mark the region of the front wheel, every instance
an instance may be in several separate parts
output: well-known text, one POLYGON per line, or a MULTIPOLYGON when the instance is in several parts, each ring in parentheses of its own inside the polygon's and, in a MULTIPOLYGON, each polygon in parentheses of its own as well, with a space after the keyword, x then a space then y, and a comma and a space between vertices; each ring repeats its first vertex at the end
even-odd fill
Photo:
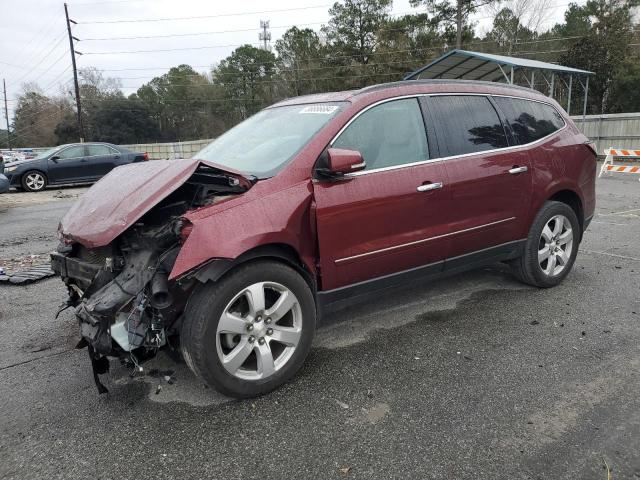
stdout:
POLYGON ((42 172, 36 171, 28 171, 23 175, 22 180, 22 185, 24 189, 30 192, 34 192, 43 190, 47 186, 47 181, 46 177, 42 172))
POLYGON ((517 277, 525 283, 544 288, 552 287, 559 284, 568 274, 574 263, 577 254, 580 237, 580 225, 573 209, 566 204, 555 201, 547 201, 539 211, 531 227, 525 246, 523 255, 511 263, 512 269, 517 277))
POLYGON ((224 394, 239 398, 247 398, 261 395, 276 388, 291 378, 302 365, 310 349, 315 330, 316 312, 313 295, 307 283, 295 270, 284 264, 272 261, 259 261, 240 266, 217 282, 201 285, 190 298, 185 312, 181 335, 181 346, 183 355, 190 368, 209 385, 224 394))

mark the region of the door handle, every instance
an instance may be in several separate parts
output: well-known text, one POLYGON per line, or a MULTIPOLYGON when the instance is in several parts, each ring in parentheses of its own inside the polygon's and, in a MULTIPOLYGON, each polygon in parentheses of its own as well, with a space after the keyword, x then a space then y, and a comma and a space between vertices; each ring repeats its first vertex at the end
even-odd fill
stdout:
POLYGON ((420 192, 424 192, 433 190, 440 189, 444 186, 442 182, 433 182, 431 183, 426 183, 421 185, 417 187, 417 191, 420 192))
POLYGON ((516 174, 523 173, 528 171, 528 167, 526 166, 518 167, 516 166, 507 171, 511 174, 516 174))

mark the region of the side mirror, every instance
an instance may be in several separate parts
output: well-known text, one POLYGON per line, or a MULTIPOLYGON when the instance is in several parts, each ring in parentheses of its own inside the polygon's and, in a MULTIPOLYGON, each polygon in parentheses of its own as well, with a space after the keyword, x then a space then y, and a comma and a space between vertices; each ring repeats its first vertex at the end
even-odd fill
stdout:
POLYGON ((360 152, 355 150, 340 149, 334 148, 329 148, 327 151, 327 166, 329 171, 337 175, 342 175, 362 170, 367 166, 360 152))
POLYGON ((55 155, 51 157, 50 156, 50 160, 57 163, 57 160, 61 159, 60 158, 59 156, 55 155))

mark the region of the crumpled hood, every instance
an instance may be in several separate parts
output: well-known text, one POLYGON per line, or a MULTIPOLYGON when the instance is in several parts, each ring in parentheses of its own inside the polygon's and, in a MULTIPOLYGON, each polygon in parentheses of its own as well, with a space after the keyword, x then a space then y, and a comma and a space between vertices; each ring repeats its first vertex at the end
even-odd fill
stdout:
POLYGON ((89 248, 107 245, 161 201, 186 182, 201 164, 222 170, 235 176, 244 184, 251 185, 239 172, 231 171, 212 162, 193 159, 154 161, 129 164, 117 167, 90 188, 84 194, 70 209, 61 220, 57 231, 66 239, 75 241, 89 248))

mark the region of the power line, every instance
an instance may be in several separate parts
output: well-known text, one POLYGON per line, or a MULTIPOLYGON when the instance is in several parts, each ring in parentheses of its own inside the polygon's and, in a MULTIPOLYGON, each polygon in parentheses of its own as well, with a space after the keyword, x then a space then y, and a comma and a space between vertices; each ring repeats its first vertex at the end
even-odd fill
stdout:
POLYGON ((126 3, 146 1, 149 1, 147 0, 102 0, 104 1, 90 2, 73 2, 72 5, 73 7, 80 6, 90 6, 103 4, 126 3))
MULTIPOLYGON (((16 86, 20 81, 26 77, 40 66, 53 52, 62 42, 65 38, 63 35, 41 59, 38 63, 37 63, 25 73, 23 75, 16 79, 10 84, 16 86)), ((44 71, 46 72, 51 69, 52 65, 44 71)), ((58 58, 56 62, 59 60, 58 58)))
MULTIPOLYGON (((48 35, 52 32, 54 32, 58 24, 52 20, 56 19, 57 14, 53 14, 49 19, 44 28, 39 31, 43 34, 39 36, 37 34, 28 42, 23 46, 21 46, 21 56, 20 60, 23 65, 33 65, 40 56, 41 52, 48 47, 47 41, 49 45, 57 39, 56 35, 52 40, 48 35), (28 47, 33 45, 30 52, 28 47)), ((9 81, 13 81, 12 77, 9 81)))
POLYGON ((325 4, 321 5, 302 7, 257 11, 242 12, 223 14, 180 17, 153 18, 141 19, 111 20, 113 21, 82 21, 77 23, 84 24, 104 24, 127 23, 159 22, 166 21, 175 21, 201 19, 212 18, 218 18, 249 15, 256 14, 264 14, 297 11, 331 7, 331 4, 325 4))
POLYGON ((61 84, 58 81, 62 76, 70 70, 72 69, 72 65, 69 65, 56 76, 55 79, 50 82, 47 86, 43 87, 43 93, 45 93, 56 86, 66 85, 69 81, 70 80, 68 80, 61 84))
POLYGON ((96 52, 84 52, 83 55, 114 55, 147 53, 158 52, 186 51, 191 50, 202 50, 206 49, 227 48, 235 48, 247 45, 256 46, 260 46, 257 44, 243 43, 245 44, 214 45, 204 46, 161 49, 136 50, 128 51, 118 51, 96 52))
MULTIPOLYGON (((180 37, 199 36, 215 34, 237 33, 248 32, 254 32, 257 28, 245 28, 241 29, 215 31, 188 33, 180 33, 156 35, 128 36, 130 37, 110 37, 88 38, 82 38, 82 42, 95 41, 133 40, 144 39, 165 38, 180 37)), ((316 25, 321 25, 325 22, 315 22, 311 23, 302 23, 295 25, 271 26, 270 29, 290 28, 292 27, 316 25)))
MULTIPOLYGON (((397 53, 418 52, 424 52, 444 50, 449 47, 446 45, 440 45, 421 48, 417 48, 381 51, 374 51, 365 55, 368 57, 372 57, 397 53)), ((348 54, 346 55, 330 55, 306 58, 305 61, 327 61, 361 57, 363 54, 348 54)), ((149 67, 118 69, 105 69, 104 71, 111 72, 126 71, 162 70, 174 68, 175 66, 169 67, 149 67)), ((564 39, 581 38, 579 35, 572 37, 557 37, 553 39, 539 40, 527 42, 518 42, 517 46, 532 43, 540 43, 554 41, 560 41, 564 39)), ((240 67, 247 66, 268 66, 277 63, 277 60, 273 62, 255 62, 235 64, 240 67)), ((469 43, 462 45, 466 47, 498 43, 494 40, 483 41, 469 43)), ((128 53, 148 53, 154 51, 172 51, 175 49, 157 50, 133 51, 128 53)), ((196 65, 191 68, 211 68, 213 65, 196 65)), ((124 53, 122 52, 101 52, 102 54, 111 53, 124 53)), ((192 47, 195 48, 209 48, 207 47, 192 47)), ((325 68, 330 68, 336 66, 330 66, 325 68)), ((185 49, 191 49, 190 46, 185 49)))
MULTIPOLYGON (((238 66, 262 66, 275 65, 279 72, 284 73, 332 69, 337 67, 334 65, 329 65, 301 68, 281 68, 277 60, 274 62, 261 62, 242 64, 238 64, 238 66)), ((445 45, 423 49, 418 49, 400 50, 380 52, 374 52, 370 56, 397 53, 421 51, 435 51, 445 49, 445 45)), ((544 40, 523 42, 518 42, 517 45, 521 45, 548 42, 569 39, 585 38, 582 36, 572 36, 570 37, 558 37, 544 40)), ((368 63, 366 67, 398 64, 403 64, 418 61, 415 59, 406 59, 404 60, 374 63, 368 63)), ((169 70, 175 66, 170 67, 153 67, 124 69, 102 70, 105 71, 122 71, 169 70)), ((350 55, 346 56, 336 56, 314 57, 306 59, 306 61, 323 60, 330 60, 344 58, 354 58, 361 55, 350 55)), ((112 77, 122 80, 131 80, 153 78, 157 78, 158 75, 149 74, 149 75, 130 77, 112 77)), ((498 43, 492 40, 485 42, 478 42, 464 45, 469 46, 491 43, 498 43)), ((196 78, 205 76, 196 72, 195 74, 187 74, 182 76, 196 78)), ((234 73, 215 72, 215 76, 234 75, 238 75, 234 73)), ((211 65, 195 65, 191 68, 211 68, 211 65)))

